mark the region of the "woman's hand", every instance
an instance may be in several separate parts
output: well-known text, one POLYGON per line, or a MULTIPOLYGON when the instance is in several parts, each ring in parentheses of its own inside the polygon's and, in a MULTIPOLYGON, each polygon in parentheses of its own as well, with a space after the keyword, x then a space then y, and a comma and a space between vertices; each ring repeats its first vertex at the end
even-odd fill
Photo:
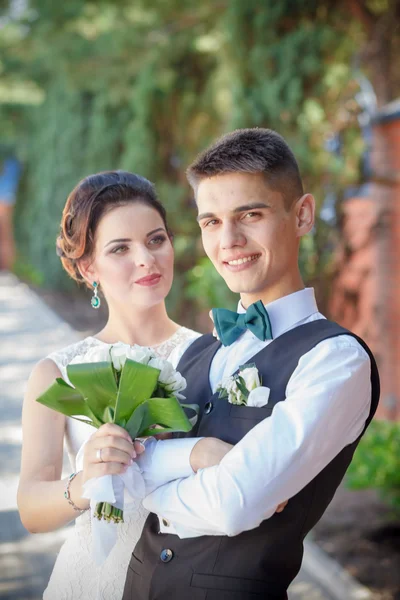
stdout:
POLYGON ((144 451, 144 446, 139 442, 134 443, 128 433, 118 425, 108 423, 103 425, 93 434, 85 445, 84 452, 82 482, 83 483, 92 478, 107 475, 119 474, 125 472, 132 463, 136 456, 144 451))

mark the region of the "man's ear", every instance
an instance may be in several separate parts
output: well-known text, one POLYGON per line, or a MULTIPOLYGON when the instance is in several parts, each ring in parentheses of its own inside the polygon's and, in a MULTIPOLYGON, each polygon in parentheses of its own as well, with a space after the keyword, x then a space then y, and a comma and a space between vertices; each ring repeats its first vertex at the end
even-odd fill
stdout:
POLYGON ((315 200, 313 196, 307 193, 302 196, 296 203, 295 209, 296 213, 296 219, 297 233, 298 237, 302 237, 307 234, 311 231, 314 225, 315 217, 315 200))
POLYGON ((95 281, 99 284, 96 270, 92 261, 88 259, 78 261, 78 268, 80 273, 85 281, 91 286, 95 281))

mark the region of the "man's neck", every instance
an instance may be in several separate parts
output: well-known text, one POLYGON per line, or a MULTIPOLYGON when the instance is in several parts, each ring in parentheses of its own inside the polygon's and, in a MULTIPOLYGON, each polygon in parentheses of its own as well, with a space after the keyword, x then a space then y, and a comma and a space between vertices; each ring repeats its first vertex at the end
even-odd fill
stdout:
POLYGON ((240 296, 242 306, 246 309, 252 304, 260 299, 264 305, 266 305, 279 299, 302 290, 306 287, 301 279, 294 285, 283 286, 271 288, 257 292, 248 294, 246 293, 241 293, 240 296))

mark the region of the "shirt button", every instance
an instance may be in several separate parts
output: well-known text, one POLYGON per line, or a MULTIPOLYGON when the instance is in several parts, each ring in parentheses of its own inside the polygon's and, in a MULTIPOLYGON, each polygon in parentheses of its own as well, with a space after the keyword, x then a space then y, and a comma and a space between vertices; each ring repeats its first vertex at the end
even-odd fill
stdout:
POLYGON ((205 405, 204 409, 204 413, 208 415, 213 409, 213 403, 211 402, 207 402, 205 405))
POLYGON ((163 549, 160 554, 160 558, 162 562, 167 563, 171 561, 174 555, 173 551, 170 549, 163 549))
POLYGON ((169 527, 170 526, 170 522, 166 519, 164 518, 163 517, 162 522, 165 527, 169 527))

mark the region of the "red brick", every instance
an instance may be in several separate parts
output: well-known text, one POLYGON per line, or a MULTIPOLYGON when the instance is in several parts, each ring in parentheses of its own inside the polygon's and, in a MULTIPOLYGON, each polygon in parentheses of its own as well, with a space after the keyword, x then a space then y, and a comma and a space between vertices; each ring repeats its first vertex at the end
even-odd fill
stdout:
POLYGON ((400 313, 400 182, 395 179, 400 177, 400 119, 375 126, 371 157, 372 168, 376 177, 370 187, 370 195, 365 198, 352 198, 343 204, 342 238, 335 255, 336 274, 333 280, 329 312, 333 318, 365 339, 377 358, 381 377, 382 399, 378 412, 379 418, 400 419, 400 313), (396 398, 395 406, 388 406, 389 398, 396 398))

